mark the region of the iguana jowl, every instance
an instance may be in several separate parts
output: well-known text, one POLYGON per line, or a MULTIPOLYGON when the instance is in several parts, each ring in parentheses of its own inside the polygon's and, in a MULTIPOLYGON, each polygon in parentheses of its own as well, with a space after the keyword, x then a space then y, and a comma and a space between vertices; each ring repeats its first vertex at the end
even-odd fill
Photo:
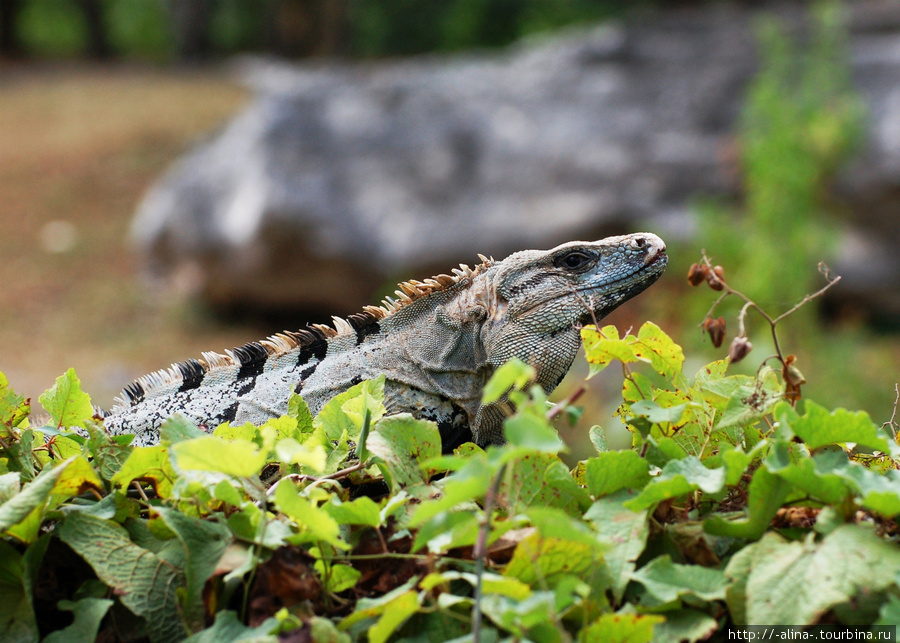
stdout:
POLYGON ((463 265, 452 274, 399 284, 398 299, 386 298, 381 306, 370 306, 346 319, 334 318, 333 326, 313 325, 304 330, 280 333, 221 354, 209 353, 140 378, 125 388, 120 401, 104 421, 111 434, 136 433, 135 445, 157 443, 161 421, 177 412, 210 429, 225 421, 261 423, 284 414, 292 391, 302 394, 314 415, 332 397, 363 380, 386 374, 385 404, 389 413, 411 412, 416 417, 437 421, 446 451, 470 439, 481 445, 503 442, 501 410, 480 403, 483 386, 496 368, 514 356, 535 367, 539 384, 549 393, 558 385, 572 364, 580 343, 579 326, 604 316, 654 283, 666 268, 665 243, 651 233, 638 233, 590 242, 569 242, 547 251, 527 250, 512 254, 502 261, 487 259, 473 269, 463 265))

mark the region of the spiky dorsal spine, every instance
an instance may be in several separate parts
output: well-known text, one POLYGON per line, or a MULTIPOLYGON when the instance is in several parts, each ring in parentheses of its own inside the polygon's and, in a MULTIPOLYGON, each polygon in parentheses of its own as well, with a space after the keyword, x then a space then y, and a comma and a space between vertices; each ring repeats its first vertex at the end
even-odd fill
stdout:
POLYGON ((319 342, 326 342, 333 338, 365 331, 414 301, 462 284, 468 284, 476 275, 495 264, 494 259, 478 255, 482 263, 472 268, 465 264, 451 271, 453 275, 441 274, 420 281, 415 279, 399 283, 395 293, 398 298, 386 297, 379 306, 368 305, 360 312, 349 315, 347 319, 332 317, 332 325, 312 324, 301 330, 277 333, 259 341, 248 343, 221 353, 204 351, 199 359, 191 359, 173 364, 168 368, 149 373, 128 384, 116 399, 112 413, 124 411, 148 398, 198 386, 205 378, 218 372, 224 377, 231 374, 238 378, 242 370, 250 370, 260 366, 269 359, 279 357, 297 349, 312 350, 319 342))

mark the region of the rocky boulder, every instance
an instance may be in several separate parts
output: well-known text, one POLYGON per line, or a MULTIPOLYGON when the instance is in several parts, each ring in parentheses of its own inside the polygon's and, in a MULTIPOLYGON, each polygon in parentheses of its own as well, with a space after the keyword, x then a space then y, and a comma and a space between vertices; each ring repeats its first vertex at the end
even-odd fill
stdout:
MULTIPOLYGON (((445 271, 459 262, 475 262, 477 252, 501 257, 515 250, 648 227, 671 238, 691 235, 691 199, 697 196, 730 193, 736 189, 732 131, 747 82, 756 68, 755 10, 715 3, 702 8, 644 14, 625 22, 523 42, 502 52, 378 62, 289 65, 256 60, 242 63, 242 74, 256 94, 252 103, 214 138, 187 154, 147 194, 134 222, 134 238, 147 255, 150 272, 193 288, 213 304, 322 314, 357 310, 384 281, 445 271)), ((893 250, 900 238, 900 14, 896 5, 854 4, 852 35, 854 78, 869 108, 870 126, 865 149, 840 177, 840 191, 860 214, 846 282, 863 292, 879 273, 875 297, 892 298, 900 315, 900 260, 893 250), (878 265, 855 260, 853 249, 864 257, 888 247, 878 265)))

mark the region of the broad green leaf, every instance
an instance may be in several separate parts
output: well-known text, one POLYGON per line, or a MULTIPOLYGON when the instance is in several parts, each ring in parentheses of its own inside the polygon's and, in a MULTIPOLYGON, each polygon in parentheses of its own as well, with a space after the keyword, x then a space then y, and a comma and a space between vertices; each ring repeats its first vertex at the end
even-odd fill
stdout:
POLYGON ((419 610, 419 600, 417 591, 410 590, 395 597, 385 605, 377 621, 368 631, 368 638, 370 643, 385 643, 394 632, 411 616, 419 610))
POLYGON ((193 469, 218 472, 239 477, 249 477, 258 474, 266 462, 267 453, 259 448, 255 443, 242 440, 227 441, 216 436, 205 435, 205 436, 182 441, 172 444, 169 449, 179 470, 187 470, 193 469))
POLYGON ((752 547, 746 586, 746 618, 749 625, 784 624, 804 625, 816 623, 821 616, 837 605, 849 601, 860 593, 872 594, 893 586, 900 568, 900 552, 895 545, 884 541, 867 528, 854 525, 844 525, 829 533, 817 544, 812 536, 804 543, 787 541, 775 533, 768 533, 752 547))
POLYGON ((418 505, 410 517, 409 526, 414 528, 420 526, 440 513, 461 505, 471 503, 485 495, 491 483, 491 479, 495 472, 484 456, 479 457, 475 456, 466 460, 464 466, 453 475, 446 479, 442 488, 443 493, 441 497, 424 502, 418 505))
POLYGON ((719 630, 718 622, 708 614, 694 609, 682 609, 675 611, 666 611, 665 616, 665 622, 656 625, 654 632, 654 641, 661 643, 680 643, 686 641, 690 642, 711 640, 712 635, 719 630))
POLYGON ((685 565, 673 563, 669 555, 664 555, 653 559, 649 564, 632 573, 632 579, 642 584, 647 591, 641 602, 644 605, 651 607, 683 600, 690 602, 724 600, 726 587, 730 583, 723 571, 696 565, 685 565))
POLYGON ((326 590, 333 593, 339 593, 354 587, 363 573, 349 565, 343 564, 334 564, 329 566, 326 574, 325 571, 325 562, 320 559, 315 562, 315 569, 325 581, 326 590))
POLYGON ((850 492, 847 484, 836 471, 848 466, 848 459, 844 451, 827 451, 816 454, 812 457, 802 456, 792 463, 790 455, 791 443, 778 440, 773 443, 765 462, 768 469, 802 491, 829 504, 837 504, 843 501, 850 492))
POLYGON ((641 359, 648 361, 656 372, 670 380, 680 375, 685 358, 681 347, 675 343, 672 339, 655 324, 651 322, 645 322, 639 330, 637 338, 639 341, 635 343, 633 349, 636 356, 641 359))
POLYGON ((274 496, 275 502, 280 511, 286 515, 301 527, 300 542, 314 542, 323 541, 339 549, 348 549, 349 545, 340 538, 340 526, 327 512, 319 508, 307 498, 301 496, 296 488, 290 480, 284 479, 277 486, 274 496))
POLYGON ((363 496, 348 502, 339 502, 335 497, 322 507, 326 512, 340 524, 351 524, 378 527, 381 523, 380 508, 370 497, 363 496))
POLYGON ((295 419, 297 431, 301 434, 310 434, 313 430, 313 417, 305 400, 298 394, 292 393, 288 401, 288 410, 287 415, 295 419))
POLYGON ((179 540, 184 548, 185 562, 184 568, 185 590, 179 597, 183 617, 189 628, 196 630, 203 627, 205 617, 202 593, 206 581, 210 578, 232 537, 229 528, 214 522, 199 520, 165 507, 155 507, 155 511, 179 540))
POLYGON ((699 489, 707 493, 718 493, 724 486, 726 472, 724 468, 712 469, 706 468, 700 460, 693 455, 679 460, 673 460, 666 463, 660 475, 650 481, 638 497, 628 501, 625 505, 628 509, 636 510, 647 509, 656 505, 664 500, 681 496, 699 489))
POLYGON ((680 421, 686 408, 687 404, 680 404, 670 407, 664 407, 652 400, 641 400, 631 404, 631 410, 634 415, 646 418, 649 422, 657 424, 664 423, 674 424, 680 421))
POLYGON ((406 413, 384 417, 375 426, 375 431, 368 436, 367 445, 372 454, 378 457, 393 492, 427 482, 421 466, 425 462, 440 455, 441 451, 441 440, 437 425, 433 422, 416 419, 406 413))
POLYGON ((581 329, 581 336, 585 350, 587 360, 590 365, 590 377, 603 370, 614 360, 618 360, 625 364, 640 361, 633 348, 636 337, 629 335, 623 339, 619 338, 618 331, 615 326, 608 325, 599 330, 595 326, 589 325, 581 329))
POLYGON ((169 459, 168 448, 162 444, 148 447, 139 447, 132 450, 127 459, 111 480, 112 484, 116 485, 125 490, 135 479, 151 483, 159 498, 167 498, 171 496, 172 489, 176 474, 169 459))
POLYGON ((335 396, 325 404, 313 421, 314 429, 323 428, 329 440, 339 440, 344 433, 352 439, 356 439, 362 426, 365 408, 369 408, 371 415, 371 421, 374 423, 384 415, 385 411, 383 403, 385 377, 381 375, 376 378, 361 382, 355 385, 346 391, 335 396))
POLYGON ((509 563, 503 573, 504 576, 515 578, 531 586, 543 581, 551 585, 558 576, 571 575, 581 576, 587 574, 597 563, 600 557, 596 543, 592 544, 554 537, 545 537, 538 533, 534 533, 519 542, 509 563))
POLYGON ((412 551, 417 551, 423 547, 427 546, 428 551, 435 554, 446 552, 454 548, 472 546, 477 539, 480 526, 479 516, 476 512, 462 510, 458 511, 445 511, 437 514, 418 529, 413 544, 412 551))
POLYGON ((638 558, 644 550, 649 533, 648 516, 647 511, 633 511, 624 507, 624 503, 633 496, 626 492, 620 492, 616 494, 598 499, 584 515, 584 519, 591 523, 601 541, 612 544, 611 548, 604 553, 604 560, 611 575, 613 595, 616 602, 620 602, 638 558))
POLYGON ((22 395, 17 395, 9 385, 8 378, 0 371, 0 437, 5 438, 10 435, 10 430, 14 428, 27 426, 27 419, 30 413, 30 404, 22 395))
POLYGON ((804 441, 807 447, 811 450, 827 445, 851 442, 890 454, 890 447, 886 438, 865 412, 851 412, 841 408, 831 412, 807 399, 805 406, 805 413, 790 423, 791 430, 804 441))
POLYGON ((511 389, 518 390, 523 389, 536 378, 535 369, 517 358, 512 358, 498 368, 496 370, 485 385, 482 395, 482 404, 490 404, 497 401, 511 389))
POLYGON ((594 532, 584 521, 577 519, 554 507, 530 507, 525 513, 531 523, 544 538, 556 538, 584 544, 596 549, 598 553, 604 551, 608 548, 598 540, 594 532))
POLYGON ((42 512, 51 500, 51 496, 71 497, 86 488, 102 488, 102 483, 87 461, 81 455, 69 459, 52 468, 46 468, 17 494, 0 506, 0 531, 7 532, 26 542, 31 542, 37 538, 42 512), (27 527, 21 524, 28 519, 27 527), (13 528, 20 525, 18 529, 13 528))
POLYGON ((0 611, 0 640, 16 643, 31 643, 39 640, 39 632, 31 600, 32 595, 26 580, 27 570, 21 554, 5 541, 0 539, 0 603, 3 607, 0 611))
MULTIPOLYGON (((105 480, 111 480, 128 458, 134 447, 121 445, 114 442, 106 432, 102 425, 92 420, 85 421, 85 427, 90 437, 86 443, 93 458, 93 463, 99 475, 105 480)), ((63 445, 67 442, 73 442, 59 435, 56 440, 56 445, 63 445)))
POLYGON ((123 604, 136 615, 144 617, 148 633, 152 641, 162 643, 184 639, 187 632, 178 610, 177 589, 183 586, 183 577, 171 564, 164 561, 155 554, 133 543, 125 530, 115 523, 82 513, 70 513, 58 529, 59 537, 91 565, 98 577, 114 590, 123 604))
POLYGON ((54 385, 39 397, 39 401, 50 416, 57 427, 84 426, 84 422, 92 417, 94 412, 89 396, 81 390, 81 382, 71 367, 64 375, 58 377, 54 385))
POLYGON ((527 413, 520 413, 506 419, 504 423, 504 435, 509 444, 536 451, 554 454, 566 449, 557 432, 546 420, 527 413))
POLYGON ((654 641, 654 626, 662 623, 666 620, 662 616, 649 614, 645 615, 625 613, 621 614, 605 614, 601 616, 580 631, 578 637, 578 643, 649 643, 654 641))
MULTIPOLYGON (((278 622, 276 618, 270 617, 255 627, 251 627, 242 623, 235 612, 230 610, 224 610, 216 613, 214 625, 187 638, 184 643, 279 643, 279 636, 270 633, 278 629, 278 622)), ((318 639, 314 639, 315 643, 319 643, 318 639)))
POLYGON ((83 598, 75 602, 64 600, 59 602, 58 606, 61 611, 72 611, 74 618, 74 622, 66 628, 52 632, 44 639, 42 643, 89 643, 96 640, 101 622, 109 609, 113 604, 113 600, 98 598, 83 598))
POLYGON ((500 504, 512 515, 522 512, 529 506, 552 506, 564 509, 573 515, 580 515, 583 507, 589 506, 590 500, 584 489, 577 484, 566 467, 554 454, 531 451, 508 463, 506 473, 501 482, 500 489, 500 504))
POLYGON ((311 471, 319 473, 325 471, 327 460, 327 454, 322 445, 318 444, 311 448, 303 444, 292 438, 284 438, 275 443, 275 453, 279 461, 286 464, 296 464, 304 467, 308 467, 311 471))
POLYGON ((183 441, 203 437, 209 435, 190 420, 180 413, 177 413, 164 420, 160 428, 160 442, 174 444, 183 441))
POLYGON ((747 507, 748 515, 745 519, 729 521, 718 515, 711 516, 704 523, 704 529, 710 534, 755 540, 760 538, 784 501, 792 486, 788 482, 772 472, 765 466, 761 466, 755 471, 748 490, 749 496, 747 507))
MULTIPOLYGON (((228 441, 242 440, 246 442, 252 442, 258 446, 262 446, 262 437, 260 427, 249 422, 239 425, 233 425, 229 422, 224 422, 215 428, 212 435, 228 441)), ((202 432, 197 434, 186 436, 185 439, 189 439, 203 437, 202 432)))
POLYGON ((586 461, 585 470, 585 480, 589 491, 595 498, 609 494, 624 488, 642 489, 650 480, 649 463, 633 450, 613 451, 601 453, 597 456, 586 461))
POLYGON ((872 471, 854 462, 850 462, 844 467, 835 469, 835 474, 855 488, 859 496, 859 501, 862 506, 878 513, 887 518, 892 518, 900 514, 900 472, 892 468, 882 474, 872 471))
MULTIPOLYGON (((419 578, 415 577, 381 596, 371 599, 364 598, 359 600, 355 610, 338 624, 339 630, 346 630, 363 621, 381 616, 395 600, 401 599, 401 603, 398 607, 409 607, 408 598, 401 598, 408 594, 415 594, 414 589, 419 578)), ((418 610, 418 598, 415 605, 418 610)), ((386 629, 386 625, 382 627, 382 632, 386 629)))

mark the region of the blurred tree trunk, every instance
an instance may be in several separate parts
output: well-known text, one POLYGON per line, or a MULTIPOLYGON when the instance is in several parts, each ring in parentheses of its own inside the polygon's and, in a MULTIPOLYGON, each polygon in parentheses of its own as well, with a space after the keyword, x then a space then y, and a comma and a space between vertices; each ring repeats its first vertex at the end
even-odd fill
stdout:
POLYGON ((201 60, 209 56, 211 49, 209 34, 209 24, 216 0, 168 0, 168 5, 172 27, 175 38, 178 57, 183 62, 191 62, 201 60))
POLYGON ((111 57, 112 52, 106 35, 106 31, 103 16, 103 4, 102 0, 75 0, 85 16, 87 28, 87 52, 89 56, 98 59, 106 59, 111 57))
POLYGON ((21 0, 0 0, 0 56, 9 57, 19 57, 22 53, 22 48, 16 30, 16 19, 22 5, 21 0))
POLYGON ((323 57, 334 56, 346 50, 348 0, 269 0, 267 8, 267 15, 269 48, 276 53, 289 58, 323 57))

